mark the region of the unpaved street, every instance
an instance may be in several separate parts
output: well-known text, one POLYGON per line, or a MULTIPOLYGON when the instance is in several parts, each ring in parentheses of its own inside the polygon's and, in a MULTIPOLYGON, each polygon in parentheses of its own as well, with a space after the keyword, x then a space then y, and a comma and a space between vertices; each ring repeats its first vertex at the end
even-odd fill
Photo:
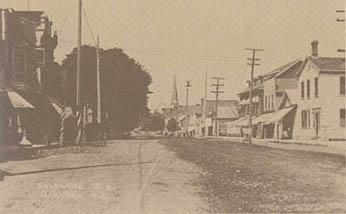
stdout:
POLYGON ((113 141, 106 147, 70 148, 59 149, 52 151, 46 151, 41 159, 1 163, 0 169, 9 173, 0 184, 0 213, 108 213, 202 213, 209 212, 208 208, 199 196, 200 188, 195 184, 202 171, 195 165, 179 159, 156 140, 133 140, 129 141, 113 141))
POLYGON ((299 213, 313 212, 318 213, 346 213, 346 180, 345 157, 323 153, 278 149, 242 143, 203 139, 181 139, 175 138, 158 140, 132 140, 112 141, 105 147, 74 147, 60 148, 44 151, 43 157, 35 160, 15 161, 0 163, 0 169, 8 173, 0 183, 0 213, 119 213, 250 213, 280 213, 284 212, 299 213))

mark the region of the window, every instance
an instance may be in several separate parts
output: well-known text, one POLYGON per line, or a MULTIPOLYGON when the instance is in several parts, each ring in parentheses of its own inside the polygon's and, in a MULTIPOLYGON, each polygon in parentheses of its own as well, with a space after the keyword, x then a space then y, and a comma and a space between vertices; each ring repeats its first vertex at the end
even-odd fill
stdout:
POLYGON ((342 127, 346 127, 346 122, 345 109, 340 109, 340 126, 342 127))
POLYGON ((17 81, 21 81, 25 80, 26 72, 26 51, 24 47, 17 46, 14 50, 14 72, 15 80, 17 81))
POLYGON ((35 50, 36 62, 37 66, 43 67, 45 64, 45 50, 42 48, 38 48, 35 50))
POLYGON ((307 86, 306 84, 307 90, 307 98, 310 98, 310 80, 307 80, 307 86))
POLYGON ((308 110, 304 110, 301 112, 301 116, 302 128, 310 128, 310 111, 308 110))
POLYGON ((304 83, 302 80, 301 85, 301 97, 303 100, 304 96, 304 83))
POLYGON ((345 95, 345 76, 340 76, 340 95, 345 95))
POLYGON ((318 94, 318 80, 317 76, 314 80, 315 90, 315 94, 314 94, 317 98, 318 94))
POLYGON ((275 96, 271 95, 271 107, 273 110, 274 106, 274 97, 275 96))
POLYGON ((265 111, 267 108, 267 96, 265 96, 265 111))

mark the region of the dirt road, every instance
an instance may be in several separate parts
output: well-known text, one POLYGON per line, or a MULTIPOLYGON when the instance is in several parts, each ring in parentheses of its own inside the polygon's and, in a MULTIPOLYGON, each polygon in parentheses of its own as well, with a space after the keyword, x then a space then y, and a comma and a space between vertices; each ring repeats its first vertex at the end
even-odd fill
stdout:
POLYGON ((60 149, 46 153, 46 157, 34 160, 0 163, 0 168, 10 174, 0 184, 0 213, 84 213, 207 213, 209 209, 206 204, 199 196, 200 189, 195 183, 202 171, 197 166, 177 158, 175 154, 167 149, 157 141, 153 140, 147 141, 137 140, 135 141, 116 141, 109 143, 107 147, 97 147, 60 149))

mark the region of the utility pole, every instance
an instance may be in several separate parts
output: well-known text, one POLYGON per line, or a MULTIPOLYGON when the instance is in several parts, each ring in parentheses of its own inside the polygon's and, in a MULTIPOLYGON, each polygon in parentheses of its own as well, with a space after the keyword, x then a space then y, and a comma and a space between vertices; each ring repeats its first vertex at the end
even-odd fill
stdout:
MULTIPOLYGON (((341 18, 337 18, 336 20, 337 22, 341 22, 345 23, 345 18, 339 19, 341 18)), ((336 10, 336 13, 341 13, 345 14, 345 10, 336 10)), ((345 53, 345 49, 339 49, 336 51, 345 53)))
POLYGON ((76 105, 77 125, 77 129, 78 131, 76 139, 76 144, 79 144, 81 139, 83 135, 83 132, 85 116, 84 117, 85 110, 81 104, 80 84, 81 66, 81 58, 82 28, 82 0, 79 0, 78 9, 78 29, 77 50, 77 72, 76 77, 77 81, 76 86, 76 105))
POLYGON ((80 86, 81 60, 81 52, 82 28, 82 0, 79 0, 78 11, 78 32, 77 51, 77 79, 76 98, 76 102, 77 110, 80 106, 80 86))
POLYGON ((256 52, 259 51, 265 51, 262 49, 247 48, 244 50, 251 51, 252 51, 252 58, 247 58, 252 62, 246 64, 251 66, 250 84, 249 99, 249 143, 252 144, 253 127, 252 126, 252 115, 253 111, 252 96, 253 84, 254 70, 255 66, 259 66, 259 63, 255 63, 260 61, 260 59, 258 58, 256 58, 256 52))
POLYGON ((218 108, 219 94, 224 93, 224 91, 220 91, 220 87, 224 86, 224 84, 222 84, 219 82, 226 79, 219 77, 212 77, 212 79, 216 80, 216 84, 213 84, 211 85, 215 87, 215 91, 211 91, 212 94, 213 92, 216 96, 215 105, 215 134, 217 139, 219 135, 219 131, 218 116, 218 108))
POLYGON ((203 126, 204 130, 203 135, 205 137, 207 132, 206 121, 206 111, 207 105, 206 107, 207 101, 207 79, 208 81, 207 76, 208 76, 206 72, 205 77, 205 92, 203 102, 203 113, 202 111, 203 116, 202 114, 203 126))
POLYGON ((185 127, 186 137, 188 134, 188 125, 189 121, 188 108, 189 90, 189 89, 191 86, 191 81, 186 81, 186 86, 185 84, 186 90, 186 105, 185 120, 185 127))
POLYGON ((27 0, 27 11, 30 11, 30 0, 27 0))
POLYGON ((97 35, 97 47, 96 51, 97 59, 97 71, 96 69, 97 75, 97 123, 100 124, 101 122, 101 99, 100 78, 100 60, 99 43, 99 35, 97 35))

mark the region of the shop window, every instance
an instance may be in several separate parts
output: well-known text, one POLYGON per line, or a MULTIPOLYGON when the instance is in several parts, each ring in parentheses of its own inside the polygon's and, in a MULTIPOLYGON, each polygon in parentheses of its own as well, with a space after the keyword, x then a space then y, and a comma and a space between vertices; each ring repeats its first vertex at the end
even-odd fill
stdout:
POLYGON ((346 127, 346 120, 345 109, 340 109, 340 126, 342 127, 346 127))
POLYGON ((340 81, 339 79, 340 83, 340 95, 345 96, 345 76, 340 76, 340 81))

